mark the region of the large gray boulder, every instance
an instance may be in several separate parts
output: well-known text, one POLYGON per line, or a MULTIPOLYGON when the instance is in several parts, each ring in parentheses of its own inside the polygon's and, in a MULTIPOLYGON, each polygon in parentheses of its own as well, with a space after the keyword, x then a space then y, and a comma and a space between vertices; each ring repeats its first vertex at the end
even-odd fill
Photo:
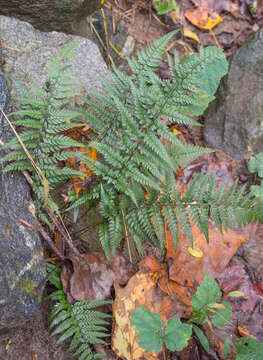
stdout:
MULTIPOLYGON (((102 80, 106 75, 106 65, 96 45, 86 38, 55 32, 41 32, 28 23, 17 20, 18 19, 0 16, 0 39, 3 45, 2 51, 3 63, 3 69, 9 73, 17 80, 24 83, 30 89, 34 87, 41 87, 47 80, 47 75, 45 71, 47 64, 47 60, 52 56, 56 55, 58 49, 76 40, 80 41, 75 56, 69 63, 72 67, 71 70, 77 74, 77 79, 80 85, 80 92, 85 95, 90 89, 103 90, 102 80)), ((8 82, 10 96, 13 101, 17 94, 14 84, 8 82)))
MULTIPOLYGON (((39 236, 36 232, 21 222, 21 220, 26 222, 34 226, 34 217, 32 214, 29 187, 23 175, 19 173, 2 173, 3 165, 4 164, 0 163, 0 324, 13 320, 17 321, 28 317, 34 314, 38 308, 46 274, 43 256, 43 251, 39 236)), ((0 70, 0 106, 7 115, 10 111, 10 104, 4 78, 0 70)), ((0 140, 5 142, 12 136, 12 132, 2 115, 0 117, 0 140)), ((0 158, 4 155, 0 151, 0 158)))
POLYGON ((0 14, 10 17, 15 17, 21 20, 31 23, 34 27, 43 31, 59 31, 67 33, 72 33, 76 34, 78 24, 94 11, 100 7, 100 0, 7 0, 0 0, 0 14))
POLYGON ((229 74, 223 80, 216 95, 216 99, 209 107, 205 114, 205 120, 204 137, 209 146, 217 147, 228 153, 235 158, 239 158, 243 157, 248 153, 257 153, 263 151, 263 29, 261 29, 242 46, 230 60, 229 74))
MULTIPOLYGON (((3 166, 0 162, 0 321, 5 322, 33 315, 38 307, 38 301, 45 282, 45 269, 41 244, 37 233, 21 222, 21 219, 34 226, 34 218, 29 209, 31 204, 29 190, 26 181, 20 173, 2 173, 3 166)), ((0 16, 0 40, 2 44, 2 67, 17 80, 26 84, 29 89, 42 86, 48 78, 45 72, 48 58, 56 54, 58 49, 76 40, 79 42, 75 58, 70 61, 72 71, 77 73, 77 77, 80 84, 80 91, 85 94, 92 89, 103 90, 102 78, 106 76, 106 66, 96 45, 87 39, 79 37, 56 32, 41 32, 29 24, 16 19, 0 16)), ((1 74, 0 79, 0 106, 9 114, 10 109, 4 81, 1 74)), ((13 135, 6 121, 1 116, 0 121, 0 139, 5 142, 13 135)), ((15 98, 18 94, 13 83, 8 81, 12 105, 13 109, 19 107, 19 101, 15 98)))

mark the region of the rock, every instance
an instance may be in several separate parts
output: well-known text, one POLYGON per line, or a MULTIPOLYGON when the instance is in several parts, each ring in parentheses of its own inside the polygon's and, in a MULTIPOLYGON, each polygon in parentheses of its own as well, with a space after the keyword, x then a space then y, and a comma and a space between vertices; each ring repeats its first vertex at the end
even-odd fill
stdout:
MULTIPOLYGON (((34 314, 38 307, 38 301, 44 286, 46 273, 41 242, 36 232, 20 222, 20 219, 34 225, 34 217, 29 209, 31 203, 28 185, 22 175, 16 172, 4 174, 2 172, 3 164, 0 163, 0 322, 7 322, 28 317, 34 314)), ((103 90, 102 78, 106 76, 106 66, 96 45, 89 40, 81 37, 55 32, 41 32, 29 24, 16 19, 0 16, 0 31, 2 47, 2 68, 15 79, 25 84, 29 89, 42 86, 48 79, 45 70, 48 58, 56 54, 58 49, 76 40, 80 41, 75 58, 68 63, 72 66, 71 70, 76 73, 82 94, 86 94, 90 89, 103 90)), ((0 99, 1 107, 5 109, 6 113, 10 113, 10 106, 6 92, 5 84, 2 79, 0 83, 1 95, 0 99)), ((3 118, 0 118, 0 139, 5 142, 13 135, 11 130, 3 118)), ((19 108, 19 101, 15 98, 18 94, 13 83, 8 80, 8 85, 13 108, 19 108)))
MULTIPOLYGON (((27 226, 20 222, 20 219, 34 225, 34 218, 30 210, 30 199, 29 188, 22 174, 18 173, 2 173, 3 166, 0 162, 0 324, 13 320, 17 321, 33 315, 38 308, 46 274, 41 242, 38 234, 27 226)), ((7 115, 10 111, 10 104, 4 78, 2 72, 0 72, 0 106, 7 115)), ((0 139, 5 142, 12 136, 12 131, 1 114, 0 121, 0 139)))
POLYGON ((18 18, 19 19, 31 23, 36 28, 43 31, 59 31, 67 33, 76 34, 79 22, 86 19, 92 12, 99 8, 100 4, 100 0, 51 0, 36 0, 38 1, 30 0, 0 0, 0 15, 18 18))
MULTIPOLYGON (((86 38, 55 32, 41 32, 28 23, 17 20, 17 19, 0 16, 0 28, 1 40, 3 44, 2 55, 4 63, 3 68, 17 80, 25 84, 29 89, 35 87, 41 87, 47 79, 47 75, 45 71, 47 60, 52 56, 57 55, 57 49, 62 47, 76 40, 80 41, 75 56, 70 62, 72 66, 71 70, 77 74, 79 85, 80 83, 80 91, 85 95, 90 89, 103 90, 102 78, 106 76, 106 66, 96 45, 86 38)), ((14 85, 8 83, 11 99, 14 99, 17 95, 14 85)))
POLYGON ((216 95, 216 99, 209 107, 204 116, 205 120, 204 137, 209 146, 217 147, 228 153, 235 158, 243 158, 246 154, 257 153, 263 151, 263 56, 263 29, 261 29, 242 46, 230 60, 229 74, 223 80, 216 95))

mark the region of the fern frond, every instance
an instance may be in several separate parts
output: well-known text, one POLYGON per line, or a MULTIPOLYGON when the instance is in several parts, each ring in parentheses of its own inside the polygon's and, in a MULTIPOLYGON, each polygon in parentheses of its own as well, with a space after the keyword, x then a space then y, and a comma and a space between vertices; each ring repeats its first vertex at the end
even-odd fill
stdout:
POLYGON ((65 293, 63 292, 60 277, 60 271, 50 264, 49 264, 48 268, 49 276, 49 281, 59 289, 48 297, 56 302, 49 316, 51 336, 61 334, 57 341, 58 344, 71 337, 72 337, 71 343, 68 350, 71 352, 75 351, 74 355, 80 355, 79 358, 92 360, 98 358, 99 354, 94 355, 90 346, 97 343, 104 344, 103 338, 109 336, 108 331, 105 326, 109 322, 105 320, 112 317, 107 314, 98 311, 94 311, 93 309, 107 304, 111 304, 113 301, 101 300, 97 300, 77 302, 72 306, 67 299, 65 293))

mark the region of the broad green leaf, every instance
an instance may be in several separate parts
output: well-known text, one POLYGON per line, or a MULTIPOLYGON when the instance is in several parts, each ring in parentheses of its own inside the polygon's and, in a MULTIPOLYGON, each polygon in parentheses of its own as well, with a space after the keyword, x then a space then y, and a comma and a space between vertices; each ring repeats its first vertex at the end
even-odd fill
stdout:
POLYGON ((217 308, 214 315, 212 315, 211 320, 214 326, 223 326, 228 324, 231 314, 232 307, 231 307, 230 303, 226 302, 221 303, 226 307, 224 308, 217 308))
POLYGON ((191 301, 192 305, 194 311, 198 312, 203 309, 209 304, 214 303, 221 299, 221 292, 219 286, 215 280, 208 274, 206 274, 202 282, 193 296, 191 301))
POLYGON ((140 347, 141 347, 147 351, 152 352, 159 352, 162 347, 163 338, 162 329, 162 324, 160 314, 150 312, 147 308, 141 306, 132 312, 132 323, 135 327, 138 332, 136 336, 138 339, 140 347))
POLYGON ((201 344, 205 350, 209 353, 210 350, 209 345, 209 344, 208 340, 206 336, 201 329, 197 326, 193 325, 193 329, 195 334, 198 338, 201 344))
POLYGON ((190 339, 192 332, 192 326, 188 324, 184 324, 177 318, 173 318, 168 321, 166 326, 164 340, 165 338, 165 343, 168 349, 172 351, 179 351, 181 350, 188 345, 188 340, 190 339))
POLYGON ((220 49, 213 47, 208 47, 200 49, 200 55, 193 54, 184 59, 183 64, 191 63, 191 61, 199 56, 203 58, 203 65, 198 74, 196 72, 195 77, 196 82, 200 90, 199 94, 199 99, 198 103, 190 105, 187 109, 187 112, 192 115, 201 115, 207 107, 209 103, 214 99, 214 95, 222 77, 227 74, 228 68, 228 63, 223 53, 220 49))
POLYGON ((238 341, 234 341, 235 349, 236 347, 237 356, 236 360, 262 360, 263 358, 263 344, 258 342, 255 340, 248 338, 242 338, 238 341))
POLYGON ((199 78, 198 84, 209 96, 213 96, 215 93, 222 77, 227 74, 228 70, 228 63, 222 51, 217 48, 207 47, 203 49, 203 53, 208 53, 212 49, 214 53, 213 60, 207 63, 204 68, 199 78))

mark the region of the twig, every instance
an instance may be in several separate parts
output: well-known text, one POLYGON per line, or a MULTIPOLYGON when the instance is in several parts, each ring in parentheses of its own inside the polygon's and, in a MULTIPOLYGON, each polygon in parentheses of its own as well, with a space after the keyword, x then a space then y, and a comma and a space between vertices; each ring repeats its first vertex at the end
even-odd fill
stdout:
MULTIPOLYGON (((61 233, 64 239, 70 248, 74 253, 75 254, 79 256, 81 255, 77 249, 73 244, 73 242, 69 233, 61 217, 59 217, 60 223, 57 218, 53 212, 48 206, 44 204, 43 208, 47 213, 49 217, 61 233)), ((39 231, 43 237, 47 242, 49 245, 59 258, 64 260, 65 257, 61 254, 52 241, 39 222, 38 221, 37 231, 39 231)), ((33 182, 33 181, 30 175, 27 171, 22 171, 22 172, 26 179, 29 185, 32 186, 33 182)), ((0 110, 9 123, 10 122, 7 118, 0 106, 0 110)), ((1 139, 0 141, 0 145, 5 145, 5 144, 1 139)), ((14 133, 17 134, 17 133, 12 124, 11 124, 14 130, 14 133)))
POLYGON ((216 44, 216 46, 220 49, 222 49, 214 33, 212 29, 209 29, 210 33, 212 36, 216 44))
POLYGON ((36 230, 41 234, 44 239, 48 244, 49 246, 58 257, 59 258, 64 261, 65 259, 65 257, 54 244, 50 237, 49 236, 38 221, 36 219, 37 225, 37 226, 36 230))
POLYGON ((45 200, 47 201, 49 193, 49 185, 47 180, 42 171, 36 164, 34 160, 29 152, 25 146, 19 135, 11 122, 1 107, 0 106, 0 110, 5 119, 9 125, 13 132, 17 138, 21 146, 31 163, 36 172, 39 176, 43 185, 44 189, 45 196, 45 200))
POLYGON ((124 216, 124 214, 122 210, 123 221, 125 233, 125 238, 126 238, 128 250, 130 262, 133 263, 132 258, 131 250, 130 248, 129 237, 125 221, 124 216))

